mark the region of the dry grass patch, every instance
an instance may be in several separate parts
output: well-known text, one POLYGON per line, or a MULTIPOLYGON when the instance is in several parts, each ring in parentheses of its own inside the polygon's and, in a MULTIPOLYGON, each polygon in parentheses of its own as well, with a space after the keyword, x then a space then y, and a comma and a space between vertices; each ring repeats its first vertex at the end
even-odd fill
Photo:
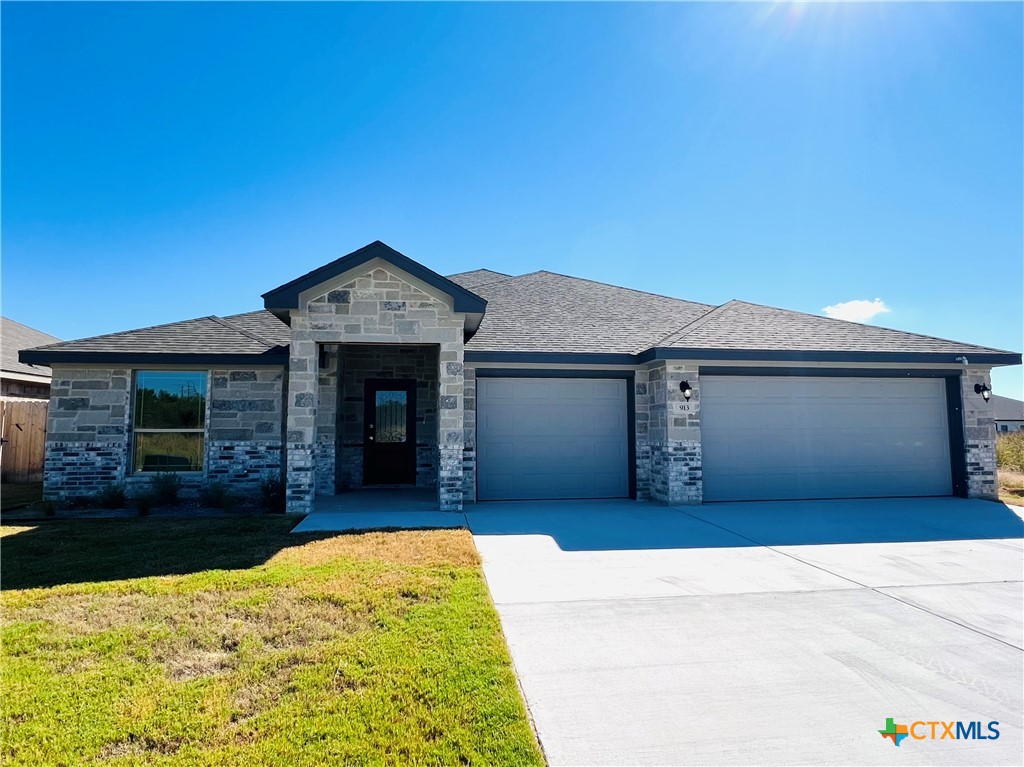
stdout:
POLYGON ((488 595, 470 535, 463 530, 296 537, 288 532, 294 519, 268 518, 185 521, 166 519, 65 521, 3 530, 2 677, 5 701, 0 718, 1 760, 12 765, 114 764, 118 765, 541 764, 541 758, 527 722, 496 615, 488 595))

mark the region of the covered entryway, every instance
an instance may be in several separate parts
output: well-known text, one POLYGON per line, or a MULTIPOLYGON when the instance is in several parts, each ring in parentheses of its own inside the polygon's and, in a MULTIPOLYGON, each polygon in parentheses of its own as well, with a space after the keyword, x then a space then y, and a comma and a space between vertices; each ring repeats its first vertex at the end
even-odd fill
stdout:
POLYGON ((478 500, 499 500, 621 498, 630 495, 628 385, 624 378, 478 377, 477 390, 478 500))
POLYGON ((704 501, 767 500, 950 495, 952 491, 949 432, 945 384, 943 378, 877 378, 754 376, 702 376, 700 392, 704 501))

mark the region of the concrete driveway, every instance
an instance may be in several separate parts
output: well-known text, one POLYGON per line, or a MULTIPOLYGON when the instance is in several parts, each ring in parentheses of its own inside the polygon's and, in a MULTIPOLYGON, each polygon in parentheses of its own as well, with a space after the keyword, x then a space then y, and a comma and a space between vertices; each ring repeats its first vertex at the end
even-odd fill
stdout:
POLYGON ((541 742, 551 765, 814 764, 1021 764, 1024 662, 1022 521, 1008 506, 955 499, 723 504, 672 509, 632 501, 483 504, 466 513, 541 742), (899 748, 879 734, 890 716, 898 724, 928 721, 999 722, 997 740, 904 739, 899 748))

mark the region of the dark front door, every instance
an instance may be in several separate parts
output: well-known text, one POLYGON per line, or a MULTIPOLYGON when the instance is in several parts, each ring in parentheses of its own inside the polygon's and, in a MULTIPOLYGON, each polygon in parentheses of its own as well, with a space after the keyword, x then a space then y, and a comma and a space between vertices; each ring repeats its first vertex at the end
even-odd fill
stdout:
POLYGON ((416 444, 415 425, 416 405, 415 401, 416 381, 368 379, 365 385, 364 448, 364 485, 395 484, 416 484, 416 444))

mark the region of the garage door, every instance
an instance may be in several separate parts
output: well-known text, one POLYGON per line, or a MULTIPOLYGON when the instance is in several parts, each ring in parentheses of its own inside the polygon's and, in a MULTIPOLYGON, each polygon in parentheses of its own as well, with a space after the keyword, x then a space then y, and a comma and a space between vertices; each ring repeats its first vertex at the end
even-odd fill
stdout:
POLYGON ((952 493, 945 386, 942 378, 893 379, 877 378, 747 377, 705 376, 700 381, 704 500, 711 501, 948 495, 952 493))
POLYGON ((626 497, 629 493, 626 381, 622 379, 498 378, 478 378, 477 386, 478 499, 483 500, 602 498, 626 497))

